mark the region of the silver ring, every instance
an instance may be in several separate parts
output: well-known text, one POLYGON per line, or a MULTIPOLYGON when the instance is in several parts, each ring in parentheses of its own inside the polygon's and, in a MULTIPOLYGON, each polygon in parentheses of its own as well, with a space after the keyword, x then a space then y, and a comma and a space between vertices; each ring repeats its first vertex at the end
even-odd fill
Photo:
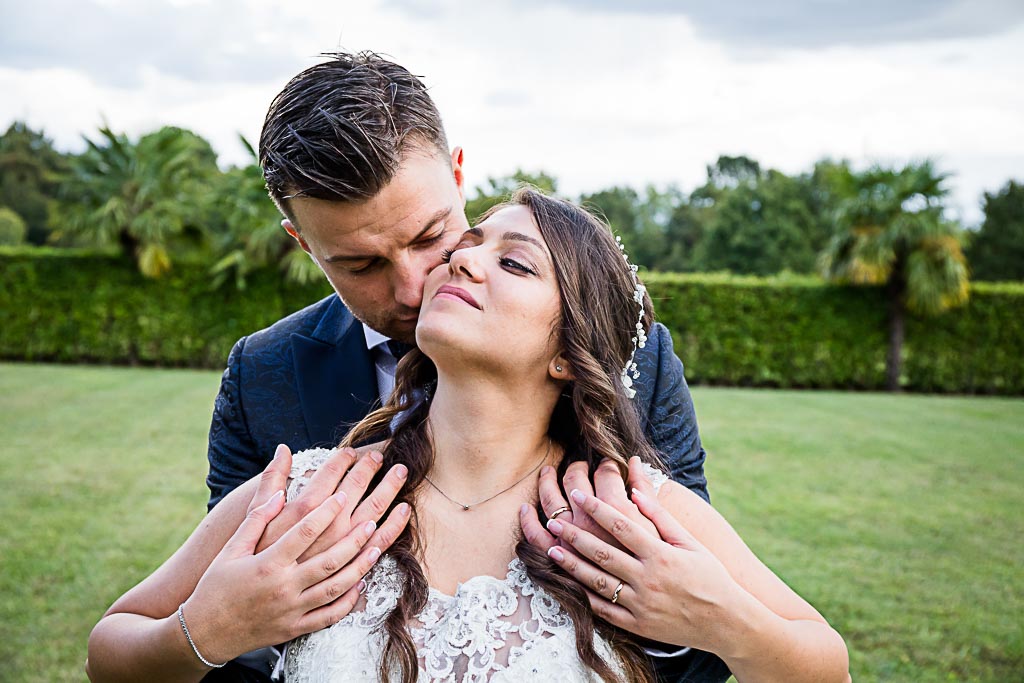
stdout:
POLYGON ((548 519, 555 519, 558 515, 571 510, 571 508, 567 506, 564 506, 559 508, 550 514, 548 515, 548 519))
POLYGON ((614 591, 612 596, 610 600, 612 604, 617 604, 619 597, 620 591, 622 590, 624 583, 620 581, 614 591))

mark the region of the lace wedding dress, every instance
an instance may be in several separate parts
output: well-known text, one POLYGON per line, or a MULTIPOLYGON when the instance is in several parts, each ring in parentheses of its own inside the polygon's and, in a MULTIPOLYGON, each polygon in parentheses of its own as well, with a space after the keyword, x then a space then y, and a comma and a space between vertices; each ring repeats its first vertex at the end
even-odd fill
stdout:
MULTIPOLYGON (((430 587, 426 607, 408 627, 419 656, 419 681, 521 683, 560 681, 596 681, 601 680, 578 659, 573 622, 554 599, 530 580, 521 561, 516 557, 509 563, 506 578, 478 575, 459 585, 453 597, 430 587)), ((385 635, 379 627, 396 604, 404 579, 394 559, 384 554, 366 577, 366 591, 352 612, 333 626, 297 639, 288 645, 284 667, 286 683, 378 682, 385 635)), ((288 497, 294 497, 312 474, 334 451, 316 448, 294 455, 288 497)), ((609 644, 595 632, 594 647, 599 656, 620 672, 618 662, 609 644)), ((667 476, 650 467, 648 474, 657 486, 667 480, 667 476)))

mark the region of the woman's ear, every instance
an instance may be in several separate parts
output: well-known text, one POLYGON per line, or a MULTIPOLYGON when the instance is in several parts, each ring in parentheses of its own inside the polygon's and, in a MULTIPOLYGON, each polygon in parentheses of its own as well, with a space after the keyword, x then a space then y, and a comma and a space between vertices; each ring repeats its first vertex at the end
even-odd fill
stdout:
POLYGON ((575 378, 566 359, 560 353, 549 362, 549 375, 553 378, 557 380, 567 381, 575 379, 575 378))

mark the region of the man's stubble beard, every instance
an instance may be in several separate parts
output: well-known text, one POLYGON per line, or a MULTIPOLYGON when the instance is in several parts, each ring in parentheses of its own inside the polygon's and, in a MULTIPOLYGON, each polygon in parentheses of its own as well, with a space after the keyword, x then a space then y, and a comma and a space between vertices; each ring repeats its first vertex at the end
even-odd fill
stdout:
POLYGON ((406 316, 390 315, 395 311, 366 311, 353 307, 350 302, 338 293, 339 297, 355 318, 360 322, 380 333, 391 338, 405 343, 415 345, 415 325, 409 326, 395 319, 406 316))

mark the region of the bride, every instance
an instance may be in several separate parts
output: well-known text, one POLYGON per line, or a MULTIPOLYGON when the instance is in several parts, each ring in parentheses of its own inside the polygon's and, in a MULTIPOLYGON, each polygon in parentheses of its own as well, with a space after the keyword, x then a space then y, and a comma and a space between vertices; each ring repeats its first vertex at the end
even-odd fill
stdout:
POLYGON ((644 435, 630 398, 634 355, 652 321, 651 301, 605 225, 572 204, 523 189, 464 236, 426 282, 416 336, 418 348, 402 359, 392 400, 353 428, 342 446, 384 441, 373 484, 393 483, 398 493, 381 528, 391 525, 393 544, 370 570, 382 547, 363 548, 375 525, 360 525, 320 562, 295 563, 346 506, 346 493, 332 496, 272 546, 254 554, 256 542, 287 496, 266 494, 289 474, 288 499, 336 465, 342 450, 281 454, 261 478, 239 488, 215 509, 169 561, 114 604, 90 636, 88 669, 91 680, 198 680, 214 666, 258 647, 290 640, 284 665, 286 681, 448 681, 653 680, 638 637, 611 625, 615 610, 673 610, 682 629, 664 639, 718 654, 740 681, 848 681, 846 644, 821 616, 757 559, 723 518, 690 491, 668 479, 644 435), (584 509, 607 533, 603 538, 571 525, 566 509, 542 510, 537 500, 538 478, 559 473, 578 461, 608 480, 635 482, 629 515, 579 491, 569 492, 572 507, 584 509), (540 513, 559 542, 545 554, 522 538, 540 513), (645 585, 673 582, 680 604, 644 604, 645 585), (286 625, 264 614, 287 603, 305 616, 286 625), (587 590, 575 577, 588 566, 587 590))

